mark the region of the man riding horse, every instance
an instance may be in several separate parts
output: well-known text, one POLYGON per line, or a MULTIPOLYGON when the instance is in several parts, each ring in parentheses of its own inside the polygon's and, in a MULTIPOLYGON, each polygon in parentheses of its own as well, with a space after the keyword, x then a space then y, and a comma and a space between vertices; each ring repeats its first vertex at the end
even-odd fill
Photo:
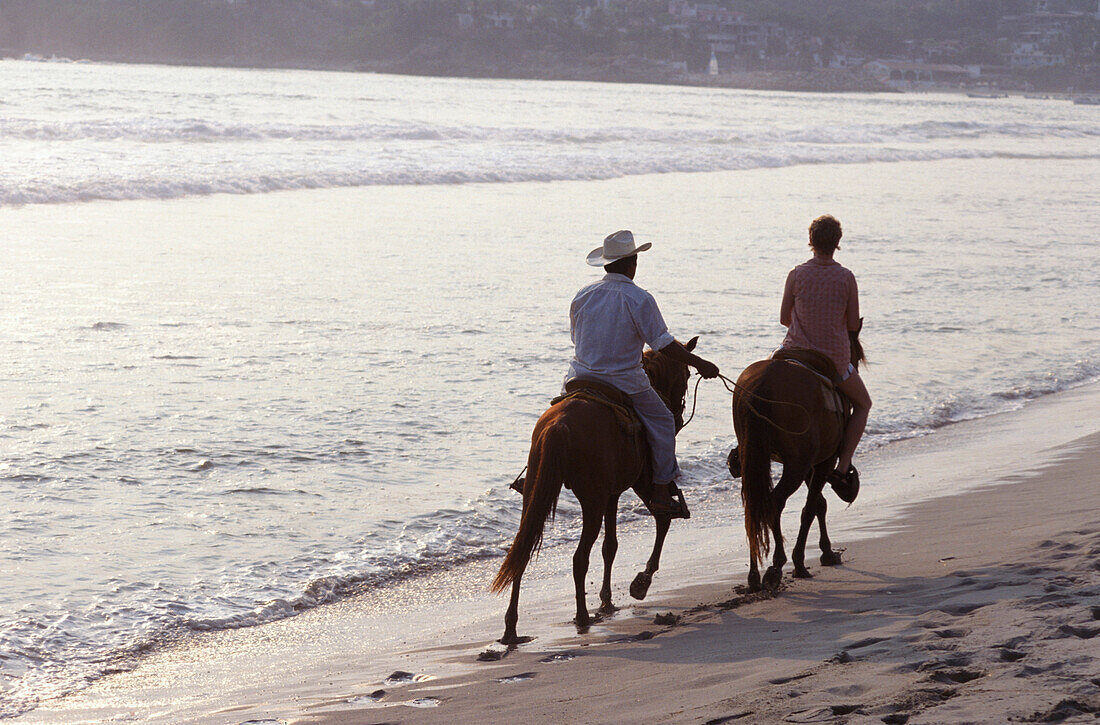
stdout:
POLYGON ((704 379, 717 378, 720 368, 689 351, 670 334, 653 296, 633 282, 637 270, 638 254, 653 246, 648 242, 637 247, 631 231, 621 230, 606 237, 602 245, 588 254, 587 263, 592 266, 603 266, 606 274, 602 279, 580 289, 570 307, 571 337, 576 349, 564 382, 579 378, 592 379, 612 385, 630 397, 636 413, 645 427, 652 454, 654 493, 647 506, 654 515, 687 516, 686 509, 673 500, 669 487, 680 474, 675 451, 676 422, 673 413, 653 388, 642 366, 642 349, 645 344, 676 361, 694 367, 704 379))

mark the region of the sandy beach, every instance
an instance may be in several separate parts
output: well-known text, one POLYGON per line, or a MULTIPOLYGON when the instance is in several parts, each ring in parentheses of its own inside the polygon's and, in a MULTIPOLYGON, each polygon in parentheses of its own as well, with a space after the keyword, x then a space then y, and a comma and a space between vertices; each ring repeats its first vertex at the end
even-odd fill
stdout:
MULTIPOLYGON (((136 669, 104 678, 76 696, 45 703, 16 722, 101 722, 109 720, 222 723, 651 722, 665 723, 786 722, 908 723, 1091 722, 1100 710, 1100 495, 1095 472, 1100 453, 1100 386, 1092 385, 1032 401, 1021 410, 950 426, 931 436, 898 442, 864 457, 864 491, 851 509, 832 502, 830 521, 834 545, 845 550, 842 567, 819 567, 813 533, 807 555, 813 580, 786 579, 777 596, 746 596, 743 533, 730 522, 700 522, 674 530, 648 601, 636 603, 625 592, 635 565, 643 561, 651 539, 647 525, 626 529, 616 569, 615 602, 622 609, 581 636, 570 623, 569 545, 547 550, 528 572, 518 629, 535 640, 510 651, 495 643, 506 601, 484 591, 498 560, 490 559, 261 627, 216 633, 145 656, 136 669), (888 500, 873 483, 911 478, 916 504, 888 500)), ((599 566, 595 560, 589 575, 589 607, 595 607, 599 566)), ((785 518, 790 537, 801 501, 797 495, 785 518)))
MULTIPOLYGON (((694 586, 660 595, 659 605, 632 612, 626 606, 603 636, 552 643, 537 641, 460 677, 404 686, 384 684, 354 705, 300 720, 309 723, 564 722, 615 723, 838 722, 871 723, 1085 722, 1100 716, 1100 492, 1096 478, 1100 433, 1092 432, 1019 464, 1018 474, 990 478, 987 485, 964 494, 936 499, 907 508, 898 531, 851 547, 842 567, 817 568, 811 581, 785 579, 784 588, 773 598, 731 590, 727 582, 694 586), (376 709, 398 700, 419 707, 376 709), (672 615, 654 622, 653 611, 672 615)), ((1095 393, 1080 412, 1091 411, 1090 427, 1096 427, 1095 393)))

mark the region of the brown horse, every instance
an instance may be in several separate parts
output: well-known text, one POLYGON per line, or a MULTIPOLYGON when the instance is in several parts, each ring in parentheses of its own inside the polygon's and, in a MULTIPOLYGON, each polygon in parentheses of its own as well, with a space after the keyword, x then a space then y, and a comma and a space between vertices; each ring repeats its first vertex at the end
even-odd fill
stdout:
MULTIPOLYGON (((786 501, 805 481, 809 488, 797 540, 792 552, 795 578, 811 578, 804 562, 806 541, 812 521, 817 518, 820 533, 821 565, 834 566, 841 563, 840 553, 832 550, 825 523, 827 504, 822 492, 828 475, 836 463, 844 433, 844 422, 826 406, 822 380, 804 367, 784 360, 769 359, 753 363, 739 376, 733 398, 733 419, 738 446, 729 457, 729 468, 734 477, 741 476, 746 529, 751 559, 748 583, 752 591, 759 591, 762 585, 773 591, 778 587, 786 561, 781 530, 781 517, 786 501), (774 538, 775 549, 771 565, 761 581, 758 564, 770 550, 769 527, 774 538), (773 490, 770 466, 773 458, 782 463, 782 476, 773 490)), ((857 367, 866 358, 856 330, 851 336, 851 363, 857 367)), ((843 500, 851 504, 858 493, 858 481, 855 486, 834 485, 834 489, 843 500)), ((832 371, 834 365, 821 355, 821 369, 832 371)))
MULTIPOLYGON (((576 596, 576 625, 583 631, 591 622, 586 603, 584 586, 591 550, 603 524, 605 532, 602 550, 604 565, 600 612, 614 611, 611 599, 611 569, 617 549, 616 518, 620 494, 631 488, 646 502, 652 495, 650 452, 643 433, 635 437, 624 432, 613 410, 604 404, 572 397, 550 407, 535 424, 528 461, 528 473, 523 489, 523 507, 520 526, 513 543, 490 588, 498 593, 511 584, 511 598, 505 617, 505 632, 500 641, 509 645, 528 640, 517 636, 518 603, 521 578, 533 552, 540 547, 546 519, 555 513, 558 496, 563 485, 571 489, 581 505, 583 520, 579 544, 573 557, 573 573, 576 596)), ((662 396, 674 414, 677 431, 683 427, 684 402, 689 374, 687 366, 659 353, 650 350, 643 355, 643 366, 655 390, 662 396)), ((635 598, 643 599, 651 576, 657 571, 663 542, 670 525, 670 516, 656 516, 656 541, 645 571, 640 573, 630 591, 635 598)), ((695 349, 697 336, 684 345, 688 351, 695 349)))

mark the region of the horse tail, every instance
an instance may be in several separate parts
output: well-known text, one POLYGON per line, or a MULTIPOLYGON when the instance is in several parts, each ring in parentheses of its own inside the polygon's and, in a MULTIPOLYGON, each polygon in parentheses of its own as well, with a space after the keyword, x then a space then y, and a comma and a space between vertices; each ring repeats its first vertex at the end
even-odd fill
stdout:
POLYGON ((524 506, 519 529, 508 553, 490 587, 491 592, 501 592, 523 573, 531 557, 541 546, 546 519, 556 514, 556 503, 564 481, 568 428, 560 421, 542 430, 532 445, 528 461, 528 474, 524 489, 524 506))
POLYGON ((770 527, 776 515, 772 492, 771 465, 771 430, 768 423, 761 414, 768 415, 768 403, 756 396, 747 414, 747 424, 745 428, 745 440, 739 442, 742 485, 741 490, 744 511, 745 525, 751 559, 761 563, 770 550, 770 527))

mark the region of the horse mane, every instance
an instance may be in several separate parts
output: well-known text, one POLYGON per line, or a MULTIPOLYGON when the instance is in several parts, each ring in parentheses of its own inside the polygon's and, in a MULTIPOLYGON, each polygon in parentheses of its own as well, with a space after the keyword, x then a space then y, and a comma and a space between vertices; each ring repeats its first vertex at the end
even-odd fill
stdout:
POLYGON ((686 365, 677 362, 666 355, 662 355, 659 351, 647 350, 642 354, 642 367, 649 378, 654 389, 664 394, 669 394, 678 389, 677 382, 682 383, 686 393, 686 385, 689 375, 686 365))

